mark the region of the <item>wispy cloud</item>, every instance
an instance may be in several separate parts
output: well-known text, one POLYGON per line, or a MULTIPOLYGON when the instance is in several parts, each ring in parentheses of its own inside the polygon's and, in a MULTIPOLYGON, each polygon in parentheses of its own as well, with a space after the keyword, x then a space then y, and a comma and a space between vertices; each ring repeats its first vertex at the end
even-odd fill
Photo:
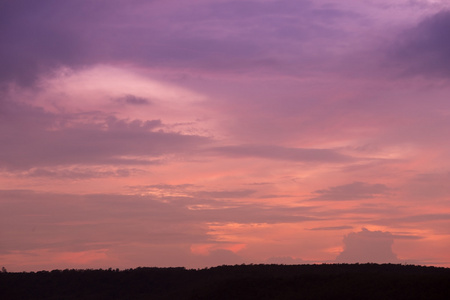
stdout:
POLYGON ((315 192, 313 193, 319 195, 311 200, 325 200, 336 201, 359 200, 370 199, 388 194, 390 190, 386 185, 382 184, 372 184, 361 182, 353 182, 353 183, 344 185, 331 187, 327 189, 313 191, 315 192))
POLYGON ((350 226, 334 226, 330 227, 319 227, 311 228, 308 230, 313 230, 317 231, 324 230, 332 230, 330 231, 336 230, 340 230, 351 229, 354 227, 350 226))
POLYGON ((246 158, 260 158, 282 160, 297 162, 318 162, 337 163, 348 162, 353 160, 351 157, 341 154, 332 149, 315 149, 295 148, 291 148, 269 145, 241 145, 239 146, 230 146, 216 147, 212 149, 215 152, 227 156, 239 158, 239 157, 246 158))

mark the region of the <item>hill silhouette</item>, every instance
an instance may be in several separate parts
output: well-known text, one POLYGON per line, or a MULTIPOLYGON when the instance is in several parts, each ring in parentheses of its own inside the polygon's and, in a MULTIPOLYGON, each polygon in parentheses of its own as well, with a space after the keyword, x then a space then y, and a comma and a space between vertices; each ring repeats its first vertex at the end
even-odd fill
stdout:
POLYGON ((323 264, 321 265, 246 265, 224 266, 196 270, 181 268, 140 268, 124 270, 113 269, 103 270, 61 270, 15 273, 0 272, 0 299, 7 299, 448 299, 450 294, 450 269, 444 268, 389 264, 323 264))

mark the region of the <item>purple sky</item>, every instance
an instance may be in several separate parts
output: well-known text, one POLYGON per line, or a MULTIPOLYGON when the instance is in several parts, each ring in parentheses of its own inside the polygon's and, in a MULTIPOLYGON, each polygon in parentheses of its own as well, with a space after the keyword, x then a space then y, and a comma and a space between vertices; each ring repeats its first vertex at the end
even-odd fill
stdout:
POLYGON ((126 0, 96 1, 18 0, 0 2, 0 265, 11 271, 72 268, 128 268, 140 266, 172 266, 203 267, 223 264, 262 263, 387 262, 450 266, 450 53, 450 3, 445 0, 367 0, 320 1, 286 0, 232 1, 224 0, 160 1, 126 0))

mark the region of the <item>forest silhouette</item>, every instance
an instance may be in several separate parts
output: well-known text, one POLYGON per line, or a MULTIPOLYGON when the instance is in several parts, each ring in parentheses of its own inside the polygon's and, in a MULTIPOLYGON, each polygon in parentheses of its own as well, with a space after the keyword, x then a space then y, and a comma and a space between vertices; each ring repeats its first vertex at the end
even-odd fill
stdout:
POLYGON ((448 299, 450 292, 450 268, 445 268, 390 264, 370 264, 280 265, 247 265, 221 266, 203 269, 167 268, 154 268, 142 267, 124 270, 114 269, 61 270, 13 273, 4 271, 0 275, 0 299, 7 299, 397 299, 448 299))

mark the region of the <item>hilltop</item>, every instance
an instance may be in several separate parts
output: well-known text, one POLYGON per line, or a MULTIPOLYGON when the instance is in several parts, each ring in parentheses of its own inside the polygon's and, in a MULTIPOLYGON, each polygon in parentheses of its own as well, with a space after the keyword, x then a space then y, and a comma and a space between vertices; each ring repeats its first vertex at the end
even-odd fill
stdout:
POLYGON ((141 268, 122 270, 115 269, 99 270, 61 270, 15 273, 0 273, 0 293, 2 299, 447 299, 450 294, 450 269, 444 268, 389 264, 323 264, 321 265, 246 265, 224 266, 196 270, 181 268, 141 268))

